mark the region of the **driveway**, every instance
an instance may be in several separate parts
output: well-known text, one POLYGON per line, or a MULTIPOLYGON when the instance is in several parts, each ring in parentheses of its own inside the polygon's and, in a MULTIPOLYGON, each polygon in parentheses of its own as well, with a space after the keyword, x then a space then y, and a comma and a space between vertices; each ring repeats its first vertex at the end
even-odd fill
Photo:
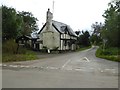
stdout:
POLYGON ((116 62, 106 60, 95 57, 95 52, 97 48, 98 47, 93 47, 90 49, 78 52, 73 52, 69 53, 49 55, 42 59, 33 61, 26 61, 22 62, 8 63, 5 65, 3 65, 3 69, 2 73, 3 77, 3 88, 118 88, 118 63, 116 62))

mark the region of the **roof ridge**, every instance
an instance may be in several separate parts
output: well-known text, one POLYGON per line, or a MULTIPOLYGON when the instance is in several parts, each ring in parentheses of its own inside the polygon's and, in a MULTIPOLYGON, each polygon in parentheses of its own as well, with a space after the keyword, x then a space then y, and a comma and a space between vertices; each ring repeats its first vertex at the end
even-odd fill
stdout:
POLYGON ((68 25, 62 22, 56 21, 57 20, 52 20, 52 22, 55 22, 63 24, 67 26, 68 26, 68 25))

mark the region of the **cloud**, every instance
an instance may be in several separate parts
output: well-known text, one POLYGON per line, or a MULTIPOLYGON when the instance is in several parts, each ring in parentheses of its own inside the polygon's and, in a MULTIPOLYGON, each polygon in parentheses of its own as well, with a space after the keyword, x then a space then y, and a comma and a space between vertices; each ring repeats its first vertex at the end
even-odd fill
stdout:
MULTIPOLYGON (((76 30, 81 29, 79 30, 85 29, 89 29, 91 28, 91 24, 97 21, 99 22, 103 22, 104 21, 104 17, 103 19, 102 14, 103 14, 105 9, 107 9, 107 4, 111 1, 109 0, 54 0, 54 17, 53 19, 67 24, 71 26, 74 29, 72 30, 76 30)), ((35 17, 37 17, 39 21, 39 28, 43 27, 41 26, 43 25, 41 24, 46 22, 46 12, 49 7, 52 11, 52 8, 53 0, 1 0, 1 3, 10 7, 12 6, 13 7, 18 11, 28 11, 33 13, 35 17)))

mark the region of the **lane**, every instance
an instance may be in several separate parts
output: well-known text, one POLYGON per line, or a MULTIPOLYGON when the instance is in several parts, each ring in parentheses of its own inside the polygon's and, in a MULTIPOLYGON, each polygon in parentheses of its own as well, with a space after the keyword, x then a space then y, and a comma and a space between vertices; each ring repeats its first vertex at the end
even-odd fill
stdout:
POLYGON ((116 82, 118 78, 114 77, 116 76, 104 75, 100 76, 96 75, 93 74, 95 73, 91 73, 91 75, 87 73, 81 72, 75 72, 67 71, 67 72, 63 70, 64 71, 54 71, 50 70, 46 71, 32 71, 34 70, 28 71, 30 70, 22 71, 18 71, 4 70, 3 73, 4 74, 3 79, 3 83, 2 81, 3 87, 10 88, 116 88, 118 87, 118 83, 116 82))
POLYGON ((109 61, 104 59, 96 58, 95 56, 95 52, 97 48, 98 47, 96 47, 91 48, 91 49, 79 52, 69 53, 68 53, 61 55, 55 56, 57 57, 46 58, 39 60, 28 62, 22 62, 12 65, 7 66, 3 66, 3 87, 12 88, 16 87, 17 88, 60 88, 117 88, 118 86, 118 63, 116 62, 109 61), (11 82, 12 80, 12 84, 11 82))
MULTIPOLYGON (((118 73, 118 63, 116 62, 114 62, 98 58, 96 58, 94 54, 95 54, 96 48, 92 47, 94 48, 92 48, 88 50, 82 51, 84 52, 79 52, 71 53, 64 55, 56 57, 44 59, 36 61, 37 62, 32 61, 30 62, 35 62, 29 65, 8 65, 9 66, 7 67, 12 67, 25 68, 38 67, 39 69, 39 67, 43 68, 41 67, 48 68, 55 68, 53 69, 59 68, 57 69, 71 70, 86 69, 86 71, 91 71, 91 70, 103 72, 104 71, 110 71, 110 70, 115 73, 118 73)), ((2 65, 6 67, 7 65, 3 65, 5 64, 2 65)), ((25 63, 27 63, 26 61, 25 63)))

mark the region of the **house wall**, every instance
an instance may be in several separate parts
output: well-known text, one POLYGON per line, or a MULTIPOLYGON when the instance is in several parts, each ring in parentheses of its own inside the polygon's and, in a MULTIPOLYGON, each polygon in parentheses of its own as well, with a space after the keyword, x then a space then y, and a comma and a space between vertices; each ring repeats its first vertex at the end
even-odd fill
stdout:
POLYGON ((61 38, 64 39, 70 39, 70 35, 68 34, 61 34, 61 38))
POLYGON ((65 40, 61 40, 61 46, 60 50, 69 50, 70 48, 67 42, 65 46, 65 40))
POLYGON ((60 33, 56 31, 57 30, 53 27, 49 30, 46 29, 46 26, 42 31, 39 36, 40 36, 40 41, 43 41, 43 44, 40 44, 40 49, 44 48, 42 47, 44 46, 50 49, 54 49, 58 47, 59 47, 58 49, 60 50, 60 37, 60 33))
POLYGON ((61 39, 64 39, 62 40, 61 41, 61 50, 75 50, 76 48, 76 44, 72 44, 71 46, 68 45, 68 41, 65 47, 65 39, 72 39, 77 40, 77 38, 73 36, 71 36, 67 33, 68 34, 61 34, 61 39))
MULTIPOLYGON (((44 28, 41 32, 39 36, 40 37, 40 41, 44 42, 42 44, 41 42, 39 46, 41 50, 42 48, 43 50, 43 46, 45 46, 50 49, 55 49, 53 48, 59 47, 58 50, 70 50, 68 49, 75 50, 76 49, 76 45, 74 44, 71 45, 71 47, 69 47, 68 42, 65 47, 65 40, 60 40, 60 34, 53 26, 51 30, 47 30, 45 26, 44 28)), ((70 39, 75 39, 76 41, 76 37, 71 36, 67 34, 61 34, 61 39, 66 39, 64 38, 68 39, 72 38, 70 39)))

